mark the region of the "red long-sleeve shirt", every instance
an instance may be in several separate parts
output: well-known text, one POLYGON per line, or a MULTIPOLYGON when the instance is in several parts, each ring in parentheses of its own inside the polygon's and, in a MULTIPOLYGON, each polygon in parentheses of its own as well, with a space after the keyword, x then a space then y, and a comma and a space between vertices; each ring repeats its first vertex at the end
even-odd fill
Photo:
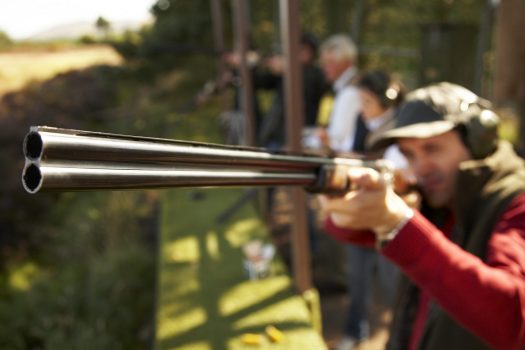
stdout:
MULTIPOLYGON (((417 211, 412 219, 405 225, 394 239, 381 250, 384 255, 398 265, 409 278, 419 286, 423 293, 436 301, 454 319, 496 349, 522 349, 525 345, 525 195, 519 195, 509 206, 499 219, 488 242, 487 255, 483 260, 467 252, 451 241, 417 211)), ((371 232, 350 230, 336 227, 330 219, 326 221, 326 230, 335 238, 339 240, 373 247, 375 239, 371 232)), ((422 331, 421 323, 412 329, 418 333, 422 331)), ((420 333, 412 335, 417 338, 420 333)))

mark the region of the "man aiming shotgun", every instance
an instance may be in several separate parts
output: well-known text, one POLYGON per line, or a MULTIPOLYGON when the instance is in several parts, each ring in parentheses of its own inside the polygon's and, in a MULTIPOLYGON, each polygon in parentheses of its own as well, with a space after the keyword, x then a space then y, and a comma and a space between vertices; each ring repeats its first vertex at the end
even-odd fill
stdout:
POLYGON ((395 313, 388 349, 468 350, 473 349, 523 349, 525 345, 525 169, 523 160, 515 154, 510 144, 497 139, 498 119, 485 100, 457 85, 442 83, 413 91, 401 108, 394 128, 380 135, 374 144, 382 147, 396 142, 416 177, 422 198, 421 208, 411 209, 373 169, 350 169, 346 175, 356 188, 339 197, 322 197, 322 208, 330 214, 326 225, 329 233, 342 241, 377 247, 380 252, 401 268, 406 278, 395 313))

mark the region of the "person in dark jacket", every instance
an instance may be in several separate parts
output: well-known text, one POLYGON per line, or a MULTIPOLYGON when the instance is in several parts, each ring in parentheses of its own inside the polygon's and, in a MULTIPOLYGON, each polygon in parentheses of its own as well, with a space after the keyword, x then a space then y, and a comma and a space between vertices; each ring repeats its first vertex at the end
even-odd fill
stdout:
MULTIPOLYGON (((274 55, 267 60, 266 64, 270 70, 265 74, 259 74, 255 80, 255 85, 257 89, 261 89, 274 90, 275 92, 272 102, 268 110, 262 119, 260 131, 258 135, 258 145, 272 149, 280 149, 285 145, 286 141, 285 102, 283 79, 283 58, 279 55, 274 55)), ((303 80, 302 85, 304 105, 304 126, 308 127, 312 127, 316 125, 318 112, 321 100, 328 88, 322 71, 316 63, 318 44, 316 38, 312 35, 308 33, 304 33, 301 37, 301 50, 299 56, 302 67, 303 80)))
POLYGON ((400 268, 406 277, 396 308, 388 349, 458 350, 481 349, 523 349, 525 344, 525 168, 523 160, 517 156, 510 144, 497 138, 498 117, 490 108, 489 103, 463 87, 448 83, 440 83, 413 91, 401 107, 394 128, 377 136, 373 144, 382 147, 396 142, 416 177, 423 204, 417 208, 410 207, 394 190, 390 178, 368 168, 351 169, 348 174, 354 189, 342 197, 320 197, 323 209, 330 214, 325 228, 333 237, 346 242, 375 247, 400 268))

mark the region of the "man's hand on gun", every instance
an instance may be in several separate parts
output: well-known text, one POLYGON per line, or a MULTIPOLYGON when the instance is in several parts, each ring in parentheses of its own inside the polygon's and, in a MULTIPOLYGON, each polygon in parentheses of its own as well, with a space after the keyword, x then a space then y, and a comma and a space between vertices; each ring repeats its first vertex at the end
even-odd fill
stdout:
MULTIPOLYGON (((334 224, 339 227, 360 230, 372 230, 380 240, 384 238, 412 216, 412 209, 395 190, 393 181, 390 174, 386 175, 371 168, 348 168, 347 175, 352 186, 350 191, 343 195, 336 197, 323 195, 319 196, 321 207, 330 217, 334 224)), ((409 193, 407 198, 413 203, 417 203, 413 193, 409 193)))

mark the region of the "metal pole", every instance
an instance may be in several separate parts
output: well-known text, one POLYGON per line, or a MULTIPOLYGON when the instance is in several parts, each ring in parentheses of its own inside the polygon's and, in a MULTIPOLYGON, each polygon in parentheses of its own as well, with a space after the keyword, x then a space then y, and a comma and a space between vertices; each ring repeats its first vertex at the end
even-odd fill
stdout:
MULTIPOLYGON (((302 84, 302 72, 299 57, 300 48, 299 15, 299 0, 280 0, 281 42, 282 40, 285 64, 284 75, 284 84, 286 101, 287 143, 290 150, 298 152, 301 148, 301 135, 304 123, 302 84)), ((301 293, 311 289, 310 254, 306 213, 306 194, 300 189, 292 189, 292 200, 294 204, 292 209, 293 223, 292 227, 293 271, 295 285, 301 293)))
POLYGON ((240 72, 241 84, 242 88, 240 92, 241 106, 243 112, 244 130, 244 136, 245 144, 253 146, 255 145, 255 120, 253 100, 254 95, 252 77, 249 65, 247 59, 247 54, 249 49, 248 44, 248 36, 247 13, 246 0, 233 0, 235 34, 236 50, 240 57, 239 74, 240 72))

